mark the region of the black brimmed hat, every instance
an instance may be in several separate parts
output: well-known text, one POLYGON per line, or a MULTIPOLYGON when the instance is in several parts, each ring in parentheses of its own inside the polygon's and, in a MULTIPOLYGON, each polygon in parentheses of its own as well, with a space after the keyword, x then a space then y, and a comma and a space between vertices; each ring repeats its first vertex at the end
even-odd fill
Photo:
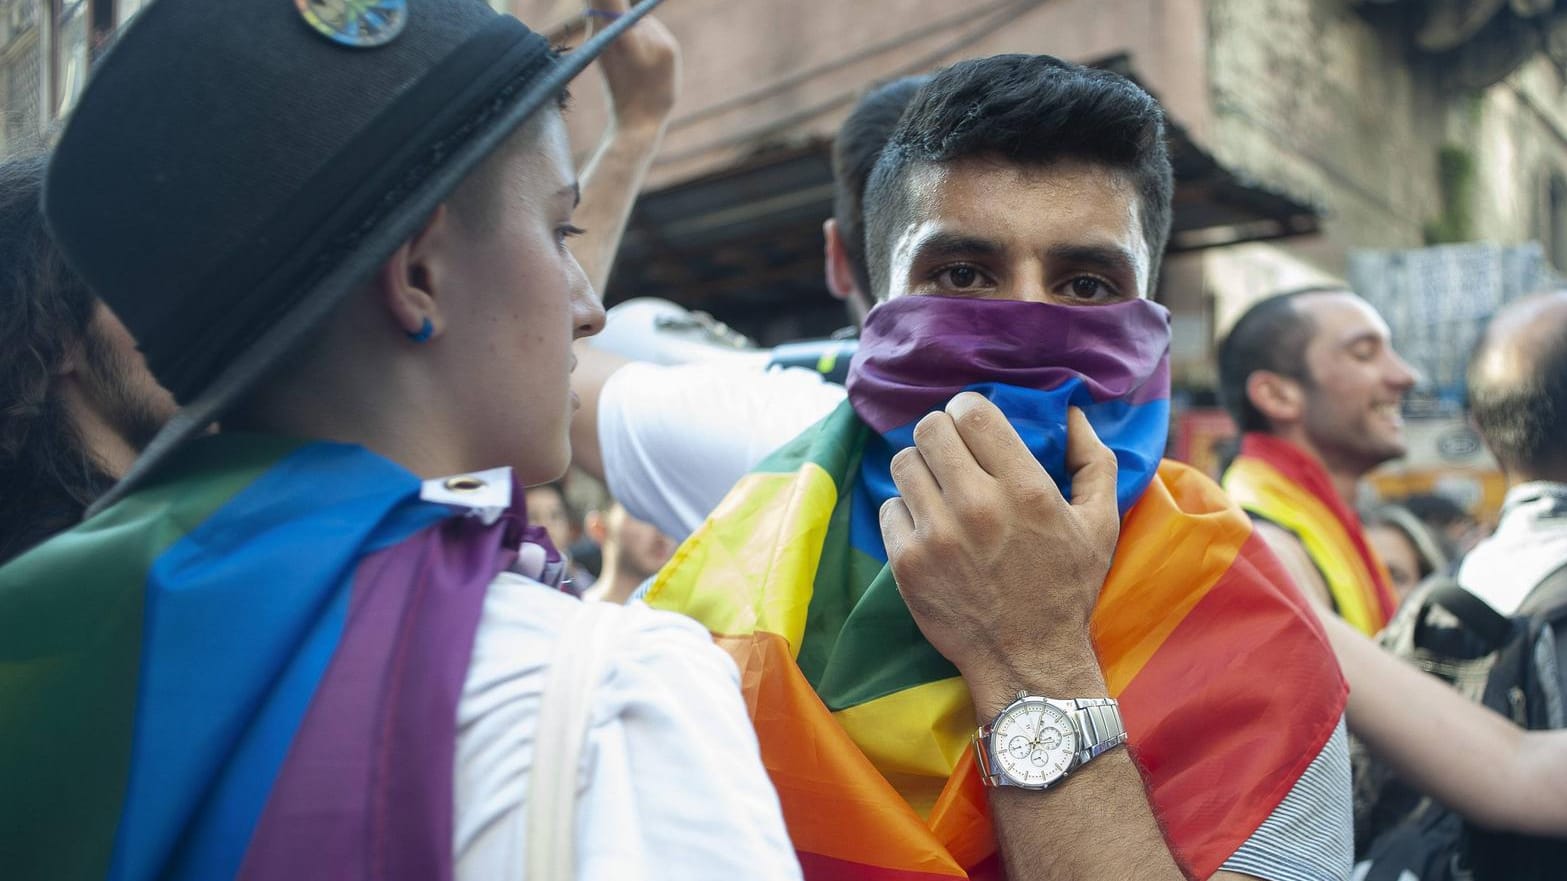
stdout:
POLYGON ((93 74, 54 152, 43 197, 49 226, 66 258, 130 329, 157 379, 174 393, 182 408, 99 508, 124 494, 182 442, 204 430, 297 345, 421 225, 462 179, 540 107, 553 103, 573 76, 660 0, 645 0, 577 49, 558 55, 544 38, 480 0, 157 0, 140 13, 93 74))

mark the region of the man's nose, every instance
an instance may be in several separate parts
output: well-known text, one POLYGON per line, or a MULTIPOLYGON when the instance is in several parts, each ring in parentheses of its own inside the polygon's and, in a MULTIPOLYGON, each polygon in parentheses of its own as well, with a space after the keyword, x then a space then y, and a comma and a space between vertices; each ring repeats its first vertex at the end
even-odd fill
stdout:
POLYGON ((1402 358, 1396 351, 1390 350, 1391 368, 1389 379, 1390 384, 1402 390, 1406 390, 1415 386, 1421 379, 1419 371, 1402 358))

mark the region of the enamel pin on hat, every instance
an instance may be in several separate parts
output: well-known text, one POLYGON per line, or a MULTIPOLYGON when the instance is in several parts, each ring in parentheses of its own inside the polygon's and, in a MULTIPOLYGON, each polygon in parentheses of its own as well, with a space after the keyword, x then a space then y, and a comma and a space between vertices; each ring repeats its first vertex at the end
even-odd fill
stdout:
POLYGON ((397 37, 406 25, 408 17, 407 0, 293 0, 302 17, 314 30, 334 42, 358 48, 371 48, 385 45, 397 37))

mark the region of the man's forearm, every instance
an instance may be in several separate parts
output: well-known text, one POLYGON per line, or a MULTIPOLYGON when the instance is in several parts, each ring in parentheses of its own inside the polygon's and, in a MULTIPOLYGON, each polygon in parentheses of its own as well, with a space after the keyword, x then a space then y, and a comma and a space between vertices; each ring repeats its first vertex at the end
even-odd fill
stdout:
MULTIPOLYGON (((1144 781, 1126 749, 1118 747, 1080 767, 1060 783, 1043 792, 1000 787, 991 792, 992 817, 1008 878, 1014 881, 1060 879, 1112 878, 1133 881, 1173 881, 1184 877, 1171 854, 1148 800, 1144 781)), ((1069 663, 1036 673, 986 674, 969 678, 980 720, 988 723, 1020 690, 1059 699, 1109 696, 1097 664, 1069 663)))
POLYGON ((1098 758, 1044 793, 998 787, 991 795, 992 814, 1009 880, 1098 878, 1135 879, 1182 879, 1149 807, 1142 779, 1126 750, 1115 750, 1098 758))
POLYGON ((1348 717, 1351 730, 1407 781, 1481 825, 1531 834, 1556 835, 1567 833, 1567 801, 1558 782, 1567 771, 1567 732, 1525 733, 1507 719, 1481 705, 1470 703, 1447 685, 1390 654, 1334 616, 1325 612, 1318 613, 1350 686, 1348 717), (1473 761, 1475 755, 1488 756, 1487 762, 1473 761))

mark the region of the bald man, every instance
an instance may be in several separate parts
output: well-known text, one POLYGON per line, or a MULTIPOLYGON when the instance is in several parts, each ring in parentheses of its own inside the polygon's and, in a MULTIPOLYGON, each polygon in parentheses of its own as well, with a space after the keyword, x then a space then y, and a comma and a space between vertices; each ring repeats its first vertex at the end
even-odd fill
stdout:
POLYGON ((1530 296, 1505 307, 1493 318, 1471 361, 1468 378, 1470 412, 1487 445, 1506 474, 1509 486, 1496 532, 1469 552, 1459 573, 1459 583, 1504 614, 1516 613, 1530 590, 1567 565, 1567 289, 1530 296))

